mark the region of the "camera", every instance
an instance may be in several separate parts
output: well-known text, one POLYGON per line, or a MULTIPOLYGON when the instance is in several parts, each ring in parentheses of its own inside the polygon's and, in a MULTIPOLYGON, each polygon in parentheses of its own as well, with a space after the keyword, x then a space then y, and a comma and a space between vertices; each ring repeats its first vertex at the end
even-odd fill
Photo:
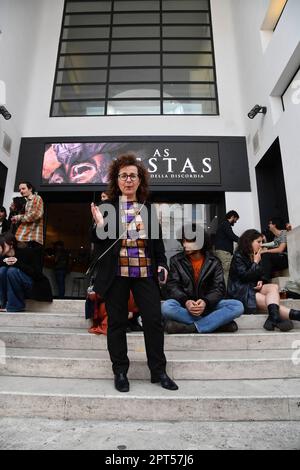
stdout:
POLYGON ((255 116, 259 113, 261 113, 266 114, 267 110, 267 108, 263 106, 257 105, 255 105, 249 112, 248 114, 247 114, 250 119, 254 119, 255 116))
POLYGON ((6 106, 1 105, 0 108, 0 114, 2 114, 4 118, 4 119, 8 120, 12 117, 8 110, 4 107, 6 106))

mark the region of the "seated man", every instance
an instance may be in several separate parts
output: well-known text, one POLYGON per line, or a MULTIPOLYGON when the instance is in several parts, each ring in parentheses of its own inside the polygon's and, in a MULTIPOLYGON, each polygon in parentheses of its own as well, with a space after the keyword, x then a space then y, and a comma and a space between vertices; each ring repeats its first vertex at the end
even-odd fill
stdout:
MULTIPOLYGON (((162 313, 165 320, 165 332, 170 333, 210 333, 215 331, 226 332, 235 332, 239 327, 233 320, 244 313, 243 303, 237 300, 224 300, 225 294, 225 288, 224 277, 221 262, 208 251, 209 245, 208 236, 204 231, 204 242, 202 246, 198 245, 197 241, 184 238, 186 230, 183 231, 183 239, 178 240, 182 243, 184 251, 173 256, 170 261, 170 270, 167 282, 167 292, 169 300, 165 301, 162 306, 162 313)), ((196 228, 194 223, 192 229, 195 234, 196 228)))
POLYGON ((268 228, 269 230, 274 236, 273 242, 265 243, 261 246, 267 247, 267 250, 261 252, 261 265, 264 273, 263 278, 264 283, 270 283, 274 271, 288 268, 287 241, 287 234, 286 225, 282 219, 278 217, 274 217, 269 221, 268 228))

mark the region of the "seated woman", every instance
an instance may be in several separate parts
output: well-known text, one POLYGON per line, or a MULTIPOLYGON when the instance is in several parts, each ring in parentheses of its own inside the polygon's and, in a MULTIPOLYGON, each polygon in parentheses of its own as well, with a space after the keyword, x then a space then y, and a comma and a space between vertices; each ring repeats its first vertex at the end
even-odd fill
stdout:
POLYGON ((262 244, 263 238, 261 233, 254 229, 250 229, 243 233, 239 240, 237 249, 234 254, 229 273, 228 292, 229 297, 237 299, 243 302, 246 314, 253 314, 257 313, 256 309, 264 311, 268 311, 269 315, 264 325, 265 330, 273 331, 275 327, 282 331, 290 331, 293 327, 291 320, 300 320, 300 311, 288 308, 279 304, 279 292, 277 284, 263 284, 262 280, 264 276, 263 267, 261 261, 262 244))
POLYGON ((52 302, 52 294, 50 285, 48 280, 43 274, 40 269, 40 265, 39 261, 40 251, 33 248, 16 248, 16 239, 9 233, 0 238, 0 301, 1 307, 0 311, 5 312, 17 312, 25 310, 25 298, 32 298, 36 300, 52 302))
POLYGON ((92 321, 92 326, 88 330, 88 332, 93 334, 100 335, 100 334, 107 335, 107 314, 104 301, 97 293, 89 288, 88 290, 87 297, 85 303, 85 318, 92 321))
MULTIPOLYGON (((221 261, 209 252, 209 241, 208 236, 204 231, 204 243, 200 246, 196 241, 183 238, 179 241, 183 244, 184 251, 173 256, 170 261, 170 270, 167 282, 167 294, 169 299, 162 304, 162 313, 165 320, 165 332, 170 333, 210 333, 215 331, 224 332, 234 332, 239 328, 233 320, 242 315, 244 310, 241 302, 237 300, 224 300, 225 292, 224 276, 221 261)), ((192 229, 194 234, 197 230, 194 223, 192 229)), ((185 229, 183 233, 188 233, 185 229)))
MULTIPOLYGON (((96 292, 92 291, 87 294, 86 304, 85 305, 86 319, 92 319, 93 323, 92 327, 88 329, 88 332, 93 334, 100 335, 100 334, 107 335, 107 323, 108 317, 104 300, 96 293, 96 292)), ((128 303, 128 321, 127 332, 136 331, 144 331, 138 321, 139 314, 138 307, 136 306, 131 290, 130 293, 130 297, 128 303)))
POLYGON ((287 234, 286 225, 282 219, 278 217, 273 217, 269 222, 268 227, 269 231, 275 236, 272 242, 263 244, 264 247, 269 248, 266 250, 261 252, 262 257, 261 260, 261 264, 263 269, 264 275, 263 279, 267 283, 271 282, 272 277, 272 273, 276 270, 286 269, 288 267, 287 244, 287 234))

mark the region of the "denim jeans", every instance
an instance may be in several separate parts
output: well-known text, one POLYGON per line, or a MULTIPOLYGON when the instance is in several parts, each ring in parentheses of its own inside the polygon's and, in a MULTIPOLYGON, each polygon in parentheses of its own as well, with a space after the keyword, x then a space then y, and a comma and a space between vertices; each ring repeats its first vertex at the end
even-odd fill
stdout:
POLYGON ((177 300, 172 299, 165 301, 162 305, 162 314, 165 320, 173 320, 181 323, 190 324, 194 323, 196 328, 199 333, 209 333, 214 331, 221 326, 230 322, 243 314, 244 310, 243 304, 238 300, 229 299, 219 301, 214 311, 203 317, 196 317, 190 314, 186 308, 182 307, 180 303, 177 300))
POLYGON ((26 274, 19 269, 14 267, 0 267, 0 299, 2 307, 6 308, 8 312, 25 311, 25 300, 26 294, 28 294, 32 287, 33 283, 32 279, 26 274))

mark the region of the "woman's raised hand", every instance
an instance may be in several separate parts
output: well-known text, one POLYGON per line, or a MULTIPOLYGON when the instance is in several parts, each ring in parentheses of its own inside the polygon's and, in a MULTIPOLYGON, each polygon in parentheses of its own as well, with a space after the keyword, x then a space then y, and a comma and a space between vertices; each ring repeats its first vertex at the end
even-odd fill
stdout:
POLYGON ((254 262, 258 264, 261 260, 261 253, 262 249, 260 248, 257 253, 254 253, 253 260, 254 262))
POLYGON ((98 206, 97 206, 93 203, 91 203, 91 212, 94 220, 96 224, 96 225, 102 227, 104 224, 104 219, 102 214, 98 206))

